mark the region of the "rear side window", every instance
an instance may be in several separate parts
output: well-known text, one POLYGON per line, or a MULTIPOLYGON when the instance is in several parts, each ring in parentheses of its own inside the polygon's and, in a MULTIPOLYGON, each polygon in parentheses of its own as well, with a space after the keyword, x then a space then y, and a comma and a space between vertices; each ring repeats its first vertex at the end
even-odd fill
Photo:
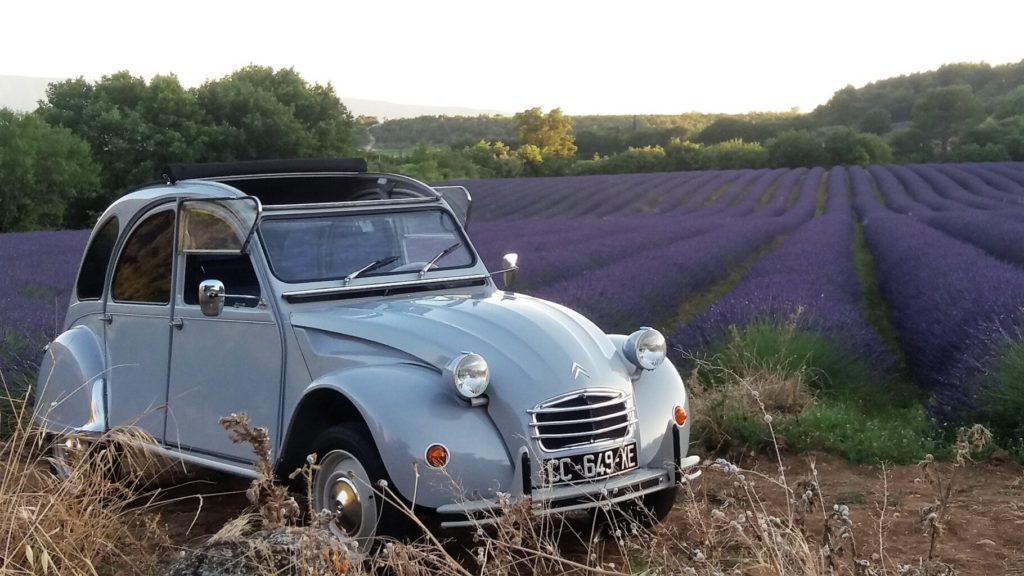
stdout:
POLYGON ((169 209, 149 216, 133 231, 122 249, 115 271, 112 289, 113 298, 118 301, 159 304, 166 304, 170 301, 173 248, 174 212, 169 209))
POLYGON ((101 228, 92 241, 85 255, 79 275, 76 290, 78 300, 95 300, 101 297, 107 269, 110 261, 119 230, 119 225, 117 217, 111 217, 101 228))

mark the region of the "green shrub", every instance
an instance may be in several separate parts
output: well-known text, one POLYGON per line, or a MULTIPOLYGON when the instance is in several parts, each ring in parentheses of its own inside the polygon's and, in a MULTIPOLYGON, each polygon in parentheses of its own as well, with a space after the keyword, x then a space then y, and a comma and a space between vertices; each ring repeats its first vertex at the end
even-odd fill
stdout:
POLYGON ((855 356, 820 334, 800 328, 794 322, 784 325, 766 322, 733 328, 728 338, 698 362, 689 384, 693 390, 695 439, 706 449, 766 449, 775 441, 797 450, 820 450, 838 455, 854 462, 912 462, 938 450, 941 433, 928 417, 916 391, 907 384, 887 381, 855 356))
POLYGON ((826 157, 824 147, 821 141, 806 131, 788 131, 769 141, 766 146, 770 165, 774 167, 804 167, 823 166, 826 162, 826 157))
POLYGON ((1024 342, 1018 341, 1007 344, 999 355, 988 384, 990 392, 984 402, 984 419, 995 435, 998 443, 1010 449, 1019 450, 1019 457, 1024 457, 1024 382, 1024 342))
POLYGON ((708 146, 702 152, 700 165, 701 169, 729 169, 762 168, 768 165, 768 153, 758 142, 745 142, 741 140, 730 140, 708 146))

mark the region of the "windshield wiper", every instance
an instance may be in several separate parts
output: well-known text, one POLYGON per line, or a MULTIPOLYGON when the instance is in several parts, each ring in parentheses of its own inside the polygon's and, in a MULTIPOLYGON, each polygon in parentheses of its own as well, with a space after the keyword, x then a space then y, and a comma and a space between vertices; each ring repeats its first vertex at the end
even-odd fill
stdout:
POLYGON ((388 265, 398 260, 400 256, 391 256, 374 261, 354 271, 346 276, 343 280, 343 285, 348 285, 352 280, 361 275, 388 265))
POLYGON ((422 268, 419 272, 419 277, 422 278, 427 272, 431 268, 439 261, 453 252, 453 251, 462 246, 461 241, 446 248, 439 253, 422 268))

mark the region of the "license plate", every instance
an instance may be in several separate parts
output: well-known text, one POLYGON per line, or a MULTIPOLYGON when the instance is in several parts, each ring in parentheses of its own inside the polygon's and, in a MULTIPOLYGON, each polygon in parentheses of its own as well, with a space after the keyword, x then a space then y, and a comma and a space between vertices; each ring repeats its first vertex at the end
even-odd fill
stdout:
POLYGON ((598 479, 636 468, 637 467, 636 442, 597 452, 569 456, 544 460, 542 471, 542 485, 548 485, 561 484, 598 479))

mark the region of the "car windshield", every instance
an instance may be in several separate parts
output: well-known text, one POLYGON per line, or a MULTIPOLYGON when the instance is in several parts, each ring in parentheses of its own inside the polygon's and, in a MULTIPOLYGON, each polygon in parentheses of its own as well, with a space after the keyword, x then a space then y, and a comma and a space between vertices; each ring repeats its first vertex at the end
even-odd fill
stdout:
POLYGON ((283 281, 297 283, 405 273, 418 273, 434 260, 429 270, 433 271, 467 267, 474 263, 474 257, 453 218, 446 212, 439 210, 419 210, 335 215, 314 217, 267 218, 260 223, 260 231, 274 274, 283 281))

